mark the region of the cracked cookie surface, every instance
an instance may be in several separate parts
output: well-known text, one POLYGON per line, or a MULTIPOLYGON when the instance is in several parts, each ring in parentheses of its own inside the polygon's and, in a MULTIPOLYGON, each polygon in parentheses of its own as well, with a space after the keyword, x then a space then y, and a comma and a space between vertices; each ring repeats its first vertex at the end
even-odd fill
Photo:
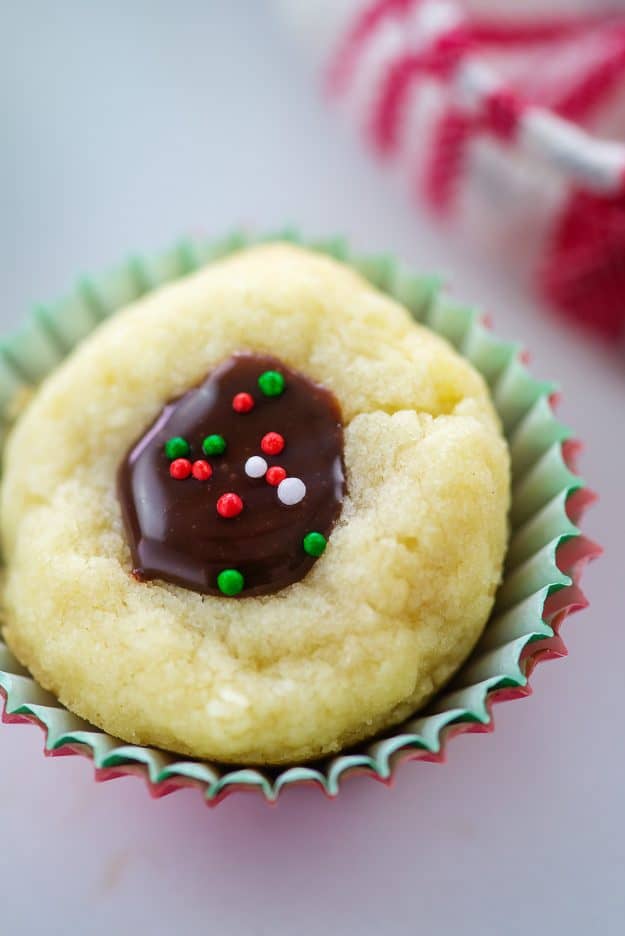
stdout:
POLYGON ((508 454, 484 381, 445 341, 413 322, 403 308, 341 264, 294 246, 271 244, 244 251, 143 297, 102 325, 44 382, 11 434, 5 454, 1 519, 5 562, 6 639, 19 658, 70 709, 122 739, 230 763, 282 763, 321 756, 378 733, 418 709, 450 678, 473 648, 490 613, 505 554, 509 492, 508 454), (163 581, 135 581, 116 491, 116 472, 125 452, 170 400, 185 393, 237 352, 273 355, 336 395, 343 417, 347 494, 326 549, 304 578, 276 593, 241 600, 202 594, 163 581))

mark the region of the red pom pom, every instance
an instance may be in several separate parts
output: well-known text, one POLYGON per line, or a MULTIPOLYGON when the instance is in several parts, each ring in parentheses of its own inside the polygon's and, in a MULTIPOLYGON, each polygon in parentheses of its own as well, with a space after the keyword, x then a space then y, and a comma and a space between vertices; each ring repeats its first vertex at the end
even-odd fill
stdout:
POLYGON ((205 460, 196 460, 192 466, 192 473, 194 478, 199 481, 206 481, 212 476, 213 470, 209 462, 205 460))
POLYGON ((573 190, 553 233, 550 251, 541 269, 541 284, 544 294, 569 320, 596 333, 611 342, 622 341, 625 333, 625 195, 605 195, 573 190))
POLYGON ((279 433, 273 432, 268 432, 262 439, 260 445, 263 452, 269 455, 277 455, 281 453, 285 445, 285 440, 279 433))
POLYGON ((252 410, 255 404, 253 397, 249 393, 241 392, 234 396, 232 403, 233 410, 238 413, 246 413, 252 410))
POLYGON ((182 480, 188 478, 192 470, 191 462, 187 459, 183 458, 178 458, 171 462, 169 468, 170 476, 177 480, 182 480))
POLYGON ((243 502, 237 494, 229 492, 220 496, 217 502, 216 507, 218 514, 225 518, 232 518, 238 516, 243 509, 243 502))
POLYGON ((283 467, 279 466, 273 466, 267 470, 265 477, 267 482, 272 486, 277 486, 287 477, 287 473, 283 467))

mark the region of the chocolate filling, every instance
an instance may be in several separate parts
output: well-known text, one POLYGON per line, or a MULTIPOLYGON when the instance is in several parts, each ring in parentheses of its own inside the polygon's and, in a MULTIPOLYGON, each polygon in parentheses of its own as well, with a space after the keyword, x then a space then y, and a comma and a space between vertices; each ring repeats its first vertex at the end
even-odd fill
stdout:
POLYGON ((156 420, 132 446, 119 467, 118 492, 135 575, 140 580, 161 579, 201 593, 222 594, 220 573, 234 570, 241 584, 240 597, 274 593, 303 578, 313 565, 340 512, 345 486, 343 463, 343 431, 339 406, 333 394, 270 356, 238 353, 223 363, 198 386, 165 406, 156 420), (245 470, 257 472, 263 458, 268 469, 279 466, 287 473, 283 485, 270 484, 265 474, 252 478, 245 470), (281 443, 260 441, 271 432, 285 440, 282 452, 270 454, 281 443), (219 444, 203 441, 210 436, 221 436, 226 444, 222 454, 214 453, 219 444), (275 378, 259 382, 259 377, 269 371, 275 378), (281 392, 276 372, 285 380, 281 392), (223 494, 238 495, 220 501, 223 494), (311 532, 322 535, 305 540, 311 532), (204 463, 188 474, 196 462, 204 463), (298 503, 287 503, 300 496, 298 503))

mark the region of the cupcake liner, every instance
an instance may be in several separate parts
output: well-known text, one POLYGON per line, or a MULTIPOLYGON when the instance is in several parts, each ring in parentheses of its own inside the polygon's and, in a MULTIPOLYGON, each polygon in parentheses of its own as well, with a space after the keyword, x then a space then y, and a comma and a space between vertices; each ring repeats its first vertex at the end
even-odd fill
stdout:
POLYGON ((273 803, 287 786, 312 782, 333 798, 345 776, 364 773, 388 784, 400 762, 407 759, 443 761, 447 741, 457 733, 493 730, 492 705, 497 702, 530 694, 529 675, 538 662, 567 653, 559 633, 564 618, 587 604, 578 584, 584 565, 601 551, 580 533, 578 521, 594 497, 574 471, 576 447, 569 430, 555 418, 555 386, 531 377, 518 345, 497 339, 477 311, 455 303, 443 293, 437 277, 416 275, 389 255, 355 256, 342 238, 307 242, 293 229, 260 238, 237 232, 222 240, 186 239, 167 251, 148 258, 134 257, 100 277, 82 277, 73 293, 53 304, 36 308, 24 326, 0 342, 0 430, 4 438, 15 400, 52 370, 70 350, 108 315, 141 295, 249 244, 275 239, 294 241, 343 261, 408 308, 415 319, 443 336, 482 373, 490 388, 509 443, 512 466, 511 534, 504 575, 491 617, 476 648, 449 685, 421 713, 376 740, 317 763, 280 768, 240 768, 199 761, 147 747, 127 744, 92 726, 65 709, 54 696, 42 689, 0 640, 0 695, 4 698, 3 722, 34 722, 44 729, 46 755, 81 754, 93 759, 97 781, 133 774, 144 778, 152 795, 158 797, 187 786, 199 787, 206 803, 213 805, 235 790, 256 790, 273 803))

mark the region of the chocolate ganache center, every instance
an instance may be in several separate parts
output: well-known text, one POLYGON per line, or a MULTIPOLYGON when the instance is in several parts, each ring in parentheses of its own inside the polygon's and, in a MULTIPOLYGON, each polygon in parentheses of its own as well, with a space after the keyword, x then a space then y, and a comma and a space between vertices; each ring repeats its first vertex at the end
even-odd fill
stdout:
POLYGON ((167 403, 155 421, 130 449, 118 469, 118 493, 135 576, 139 580, 161 579, 201 593, 246 597, 274 593, 305 576, 323 550, 340 511, 345 489, 343 462, 343 430, 339 404, 331 392, 267 355, 236 354, 211 373, 198 387, 167 403))

